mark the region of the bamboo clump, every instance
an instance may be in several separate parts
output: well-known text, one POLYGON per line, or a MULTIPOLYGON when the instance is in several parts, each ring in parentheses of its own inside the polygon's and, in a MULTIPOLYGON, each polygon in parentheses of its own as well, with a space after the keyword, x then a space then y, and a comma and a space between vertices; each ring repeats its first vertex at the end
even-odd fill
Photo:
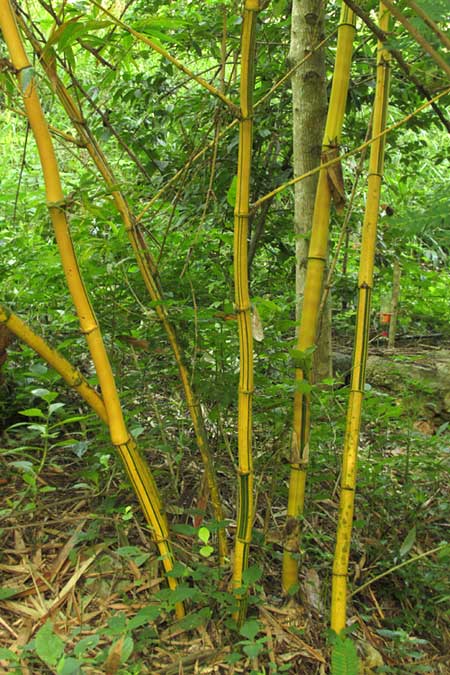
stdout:
MULTIPOLYGON (((210 451, 207 434, 200 404, 192 383, 191 374, 188 369, 175 329, 171 321, 165 304, 156 264, 145 240, 142 228, 137 222, 125 196, 118 186, 116 177, 96 139, 87 125, 80 108, 58 76, 49 54, 43 49, 27 27, 25 23, 21 21, 22 26, 50 80, 54 84, 57 95, 63 107, 79 135, 80 141, 86 149, 111 192, 117 210, 121 218, 147 290, 153 303, 155 312, 165 331, 176 362, 186 401, 193 425, 198 449, 204 466, 205 475, 211 498, 215 518, 220 524, 224 519, 223 512, 212 455, 210 451)), ((218 548, 220 561, 223 565, 227 555, 226 535, 224 529, 220 528, 218 532, 218 548)))
POLYGON ((253 342, 251 316, 251 307, 248 283, 248 237, 250 193, 250 181, 252 154, 253 106, 256 17, 259 10, 259 0, 245 0, 241 44, 240 113, 237 183, 234 217, 234 263, 235 305, 238 324, 240 353, 239 372, 238 412, 238 507, 233 569, 233 584, 238 600, 238 610, 235 617, 239 625, 245 618, 246 604, 245 595, 242 591, 244 573, 248 565, 249 550, 251 541, 254 511, 253 496, 252 422, 252 403, 254 383, 253 372, 253 342))
MULTIPOLYGON (((310 408, 310 399, 308 390, 311 379, 310 367, 308 363, 309 353, 315 345, 323 280, 327 254, 330 211, 332 197, 330 167, 320 169, 315 202, 307 264, 304 294, 300 324, 297 341, 297 351, 301 354, 295 369, 296 390, 294 396, 293 429, 290 462, 291 467, 283 558, 282 586, 286 594, 298 583, 300 523, 304 507, 306 477, 309 458, 310 408)), ((322 148, 324 161, 339 155, 339 146, 349 82, 353 39, 355 31, 355 16, 343 3, 340 18, 335 67, 322 148)))
MULTIPOLYGON (((70 234, 65 210, 67 206, 62 189, 57 162, 50 135, 37 94, 34 74, 22 43, 13 12, 9 0, 0 0, 0 25, 21 90, 30 127, 34 135, 41 163, 47 198, 47 203, 66 279, 78 316, 81 329, 86 338, 102 391, 112 443, 119 453, 153 534, 166 572, 173 570, 173 554, 166 520, 156 485, 150 470, 140 454, 125 424, 112 370, 99 327, 80 273, 70 234)), ((184 613, 183 605, 177 603, 177 614, 182 617, 184 613)), ((177 584, 173 577, 168 577, 169 585, 174 589, 177 584)))
MULTIPOLYGON (((364 392, 368 342, 370 322, 370 311, 376 240, 376 234, 384 160, 385 136, 380 136, 371 146, 369 166, 367 197, 363 224, 360 265, 358 284, 359 290, 355 334, 350 396, 348 406, 341 479, 341 491, 333 570, 331 612, 331 627, 337 634, 345 628, 346 620, 348 564, 349 560, 356 481, 356 470, 362 407, 364 392)), ((379 135, 386 126, 390 71, 390 54, 378 41, 377 74, 373 116, 373 126, 372 137, 379 135)), ((387 32, 389 24, 389 15, 384 5, 380 2, 379 17, 380 28, 387 32)))

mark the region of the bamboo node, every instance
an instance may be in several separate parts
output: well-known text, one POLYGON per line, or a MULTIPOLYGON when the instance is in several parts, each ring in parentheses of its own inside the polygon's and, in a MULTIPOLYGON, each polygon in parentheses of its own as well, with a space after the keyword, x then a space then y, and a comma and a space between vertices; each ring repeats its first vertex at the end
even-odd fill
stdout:
POLYGON ((247 389, 243 387, 239 387, 239 393, 244 394, 250 395, 254 393, 254 388, 250 389, 247 389))
POLYGON ((54 202, 47 201, 47 206, 49 210, 54 209, 64 211, 73 205, 73 199, 70 197, 66 197, 62 199, 54 202))
POLYGON ((245 5, 245 10, 255 12, 259 12, 260 9, 259 0, 246 0, 245 5))
POLYGON ((89 335, 95 331, 98 330, 98 326, 97 324, 93 324, 92 326, 85 328, 80 328, 80 332, 84 335, 86 336, 89 335))
POLYGON ((73 387, 77 387, 83 384, 84 379, 80 372, 76 371, 73 375, 71 382, 73 387))

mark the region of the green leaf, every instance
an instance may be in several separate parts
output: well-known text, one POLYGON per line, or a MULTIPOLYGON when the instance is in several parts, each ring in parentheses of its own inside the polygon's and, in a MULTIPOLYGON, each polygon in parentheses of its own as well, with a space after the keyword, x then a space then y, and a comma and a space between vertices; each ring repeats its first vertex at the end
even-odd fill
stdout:
POLYGON ((302 379, 295 382, 295 386, 296 390, 303 394, 307 394, 311 392, 313 387, 312 386, 307 380, 302 379))
POLYGON ((33 417, 37 417, 46 418, 46 416, 40 409, 36 408, 31 408, 21 411, 19 411, 19 414, 26 416, 33 417))
POLYGON ((350 638, 338 635, 335 638, 331 656, 331 675, 358 675, 359 669, 359 660, 357 656, 356 646, 350 638))
POLYGON ((134 643, 133 638, 129 635, 127 635, 124 639, 122 645, 121 658, 121 662, 124 663, 128 660, 132 653, 134 648, 134 643))
POLYGON ((200 554, 201 555, 206 558, 210 557, 214 551, 214 549, 213 547, 209 545, 204 545, 206 546, 201 547, 199 552, 200 554))
POLYGON ((126 617, 124 612, 120 612, 120 613, 116 615, 109 618, 107 622, 108 626, 107 636, 119 635, 126 631, 126 617))
POLYGON ((243 582, 249 584, 253 584, 257 582, 262 576, 262 572, 261 568, 257 565, 252 565, 247 568, 243 573, 243 582))
POLYGON ((157 619, 160 614, 160 609, 155 605, 148 605, 140 610, 134 617, 129 620, 128 625, 128 629, 133 630, 148 623, 157 619))
POLYGON ((210 618, 211 614, 211 610, 208 608, 204 608, 199 611, 191 613, 187 615, 182 619, 176 623, 176 629, 193 630, 206 623, 206 621, 210 618))
POLYGON ((180 534, 186 535, 188 536, 195 535, 197 532, 197 528, 196 528, 192 525, 179 523, 179 524, 176 523, 171 526, 171 530, 180 534))
POLYGON ((243 625, 240 630, 240 634, 252 641, 256 636, 261 629, 260 622, 255 619, 248 619, 243 625))
POLYGON ((58 664, 57 671, 58 675, 83 675, 82 667, 83 663, 72 657, 63 657, 58 664))
POLYGON ((205 527, 200 527, 198 531, 198 536, 200 540, 201 541, 205 544, 207 544, 210 538, 211 533, 209 529, 205 527))
POLYGON ((4 588, 0 588, 0 600, 3 600, 15 595, 19 592, 19 590, 14 588, 2 587, 4 588))
POLYGON ((99 641, 100 637, 98 634, 93 634, 82 639, 75 645, 74 649, 74 653, 76 657, 80 656, 88 650, 94 649, 97 645, 99 641))
POLYGON ((314 346, 309 347, 304 350, 292 349, 290 352, 294 362, 294 367, 303 370, 306 375, 310 371, 312 364, 312 358, 313 354, 316 349, 316 345, 312 345, 314 346))
POLYGON ((227 193, 227 201, 230 206, 234 207, 236 202, 237 179, 237 178, 236 174, 233 178, 230 186, 227 193))
POLYGON ((404 558, 411 549, 415 542, 416 538, 416 526, 413 526, 408 533, 403 542, 400 548, 400 557, 404 558))
POLYGON ((9 649, 2 647, 0 647, 0 660, 9 661, 14 663, 18 663, 19 659, 18 655, 13 652, 9 649))
POLYGON ((264 647, 263 643, 258 641, 258 642, 251 644, 244 645, 243 648, 244 653, 251 658, 254 658, 258 656, 264 647))
POLYGON ((58 403, 53 403, 49 405, 49 415, 53 414, 53 412, 60 409, 65 406, 65 404, 61 402, 56 402, 58 403))
POLYGON ((55 666, 62 656, 64 649, 64 644, 61 638, 53 632, 53 624, 48 620, 37 633, 35 639, 35 647, 37 655, 49 666, 55 666))
POLYGON ((47 402, 48 403, 50 403, 59 396, 57 392, 52 392, 44 388, 35 388, 37 389, 33 389, 31 393, 35 396, 41 398, 47 402))

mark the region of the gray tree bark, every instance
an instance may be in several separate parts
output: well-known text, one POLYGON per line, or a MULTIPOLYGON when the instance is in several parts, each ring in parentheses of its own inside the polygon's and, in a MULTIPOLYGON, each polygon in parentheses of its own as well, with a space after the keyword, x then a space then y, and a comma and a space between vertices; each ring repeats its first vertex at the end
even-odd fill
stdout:
MULTIPOLYGON (((298 176, 314 168, 320 163, 322 140, 327 109, 326 79, 324 49, 316 51, 303 65, 298 67, 292 77, 293 117, 293 163, 294 175, 298 176)), ((317 180, 317 174, 295 184, 294 227, 296 238, 296 320, 299 322, 304 291, 306 266, 309 243, 309 234, 312 223, 317 180)), ((292 67, 306 57, 324 37, 324 26, 325 0, 293 0, 289 62, 292 67)), ((325 315, 315 361, 315 377, 319 380, 330 375, 331 349, 329 311, 325 308, 325 315)))

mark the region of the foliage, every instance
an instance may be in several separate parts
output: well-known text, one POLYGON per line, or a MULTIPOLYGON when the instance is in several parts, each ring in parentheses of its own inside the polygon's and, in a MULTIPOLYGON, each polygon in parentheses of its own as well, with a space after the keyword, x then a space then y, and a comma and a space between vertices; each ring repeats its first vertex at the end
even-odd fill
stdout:
MULTIPOLYGON (((273 657, 272 634, 260 609, 277 603, 281 552, 279 532, 286 506, 293 366, 308 368, 312 352, 295 350, 293 197, 289 189, 278 194, 261 220, 256 212, 250 220, 250 294, 264 327, 264 339, 255 345, 255 398, 254 407, 256 510, 254 544, 244 586, 251 589, 249 618, 238 631, 232 620, 237 602, 218 563, 217 531, 221 524, 209 519, 191 425, 182 398, 177 371, 111 198, 83 149, 55 135, 65 191, 70 195, 69 220, 75 246, 116 374, 126 416, 151 465, 165 502, 181 559, 172 572, 179 584, 176 597, 163 587, 133 600, 119 594, 125 609, 76 629, 66 629, 58 616, 45 620, 19 654, 1 646, 0 657, 12 672, 22 673, 24 658, 35 672, 75 673, 112 666, 117 672, 137 674, 152 648, 162 645, 176 599, 186 600, 190 611, 174 628, 182 633, 221 630, 230 648, 227 661, 250 671, 288 672, 291 664, 273 657)), ((82 104, 84 118, 110 161, 136 215, 161 188, 165 190, 141 219, 158 267, 166 307, 176 327, 201 402, 221 484, 228 531, 234 535, 236 439, 238 345, 232 275, 232 228, 238 136, 228 110, 150 48, 116 27, 93 4, 84 2, 54 4, 56 18, 34 1, 29 7, 36 33, 57 65, 58 74, 82 104), (217 162, 210 149, 169 186, 166 181, 217 138, 217 162)), ((433 419, 432 437, 413 426, 422 419, 417 400, 431 396, 419 382, 417 392, 367 390, 363 423, 350 580, 353 589, 406 561, 412 561, 352 596, 353 609, 363 622, 348 635, 336 637, 331 649, 332 672, 353 673, 364 625, 387 661, 377 672, 396 672, 391 660, 422 673, 415 662, 445 650, 447 590, 442 572, 448 562, 448 548, 414 562, 415 555, 441 545, 447 518, 445 465, 448 460, 448 419, 433 419)), ((139 537, 128 533, 143 524, 105 430, 28 347, 15 343, 1 372, 2 464, 6 484, 1 514, 12 528, 39 519, 48 504, 72 495, 89 503, 93 517, 83 526, 77 545, 88 549, 106 540, 113 552, 106 561, 117 560, 142 574, 156 560, 139 537)), ((435 335, 444 343, 450 336, 448 137, 430 109, 388 136, 383 200, 394 212, 382 211, 378 236, 370 340, 382 346, 378 314, 391 289, 392 263, 398 257, 403 268, 398 338, 435 335)), ((68 295, 48 218, 35 144, 21 115, 21 94, 6 67, 1 73, 0 299, 75 363, 95 388, 98 383, 68 295)), ((322 600, 327 604, 336 511, 335 493, 348 392, 338 374, 324 386, 308 385, 314 419, 301 565, 319 571, 322 600)), ((137 2, 126 8, 125 21, 176 55, 178 59, 219 87, 223 14, 217 3, 137 2)), ((253 201, 291 178, 290 84, 280 87, 255 109, 251 187, 253 201)), ((355 318, 360 229, 365 197, 360 187, 332 283, 334 337, 340 348, 347 349, 355 318)), ((285 72, 290 23, 288 2, 276 1, 258 18, 255 99, 257 104, 285 72)), ((363 27, 358 36, 342 142, 348 150, 364 141, 374 91, 373 40, 363 27)), ((238 99, 237 67, 241 22, 238 4, 226 1, 226 92, 235 103, 238 99)), ((400 119, 423 101, 402 73, 395 71, 388 124, 400 119)), ((49 124, 67 134, 73 131, 38 61, 33 66, 49 124)), ((420 77, 435 93, 444 83, 406 34, 392 38, 420 77)), ((325 653, 324 618, 312 610, 309 628, 299 636, 325 653)), ((444 28, 446 3, 420 3, 444 28)), ((357 157, 344 162, 347 190, 357 171, 357 157)), ((335 253, 341 220, 333 214, 330 255, 335 253)), ((327 32, 336 27, 337 6, 328 2, 327 32)), ((332 39, 326 49, 329 78, 336 48, 332 39)), ((318 661, 302 661, 299 672, 318 672, 318 661)))

